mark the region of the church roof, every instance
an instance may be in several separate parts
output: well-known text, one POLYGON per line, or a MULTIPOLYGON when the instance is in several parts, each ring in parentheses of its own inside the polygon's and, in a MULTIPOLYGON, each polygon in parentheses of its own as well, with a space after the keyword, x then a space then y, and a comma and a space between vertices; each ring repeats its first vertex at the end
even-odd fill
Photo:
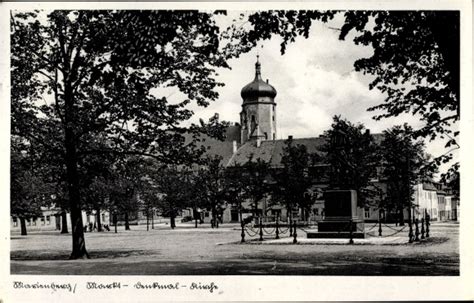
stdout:
POLYGON ((254 100, 259 97, 269 97, 273 98, 278 94, 275 88, 267 82, 263 81, 261 74, 261 66, 257 56, 257 61, 255 65, 256 69, 255 76, 254 80, 242 88, 241 92, 241 96, 244 100, 244 103, 254 100))
MULTIPOLYGON (((205 146, 207 151, 206 150, 206 155, 213 156, 222 156, 222 163, 228 163, 233 154, 233 141, 240 143, 240 125, 232 125, 227 128, 224 141, 212 138, 206 135, 200 135, 201 142, 198 142, 198 146, 205 146)), ((191 135, 185 135, 187 141, 191 141, 191 135)))
MULTIPOLYGON (((269 163, 272 166, 280 166, 286 139, 284 140, 274 140, 262 141, 258 148, 256 141, 250 141, 241 146, 237 151, 230 159, 227 164, 227 166, 242 165, 247 162, 249 158, 255 159, 260 159, 265 162, 269 163)), ((325 137, 316 137, 312 138, 293 139, 294 145, 302 145, 306 146, 308 153, 321 153, 319 150, 326 141, 325 137)))
MULTIPOLYGON (((242 165, 246 163, 251 158, 255 161, 259 159, 270 164, 270 166, 277 167, 281 165, 281 160, 284 153, 283 150, 285 146, 286 139, 280 140, 273 140, 261 141, 259 148, 256 141, 249 141, 240 147, 235 154, 230 157, 227 166, 242 165)), ((293 145, 302 145, 306 146, 308 153, 313 154, 317 153, 323 157, 324 153, 321 151, 321 147, 326 143, 327 138, 323 136, 318 137, 302 138, 293 138, 293 145)), ((383 139, 383 134, 373 134, 374 140, 376 144, 380 144, 383 139)))

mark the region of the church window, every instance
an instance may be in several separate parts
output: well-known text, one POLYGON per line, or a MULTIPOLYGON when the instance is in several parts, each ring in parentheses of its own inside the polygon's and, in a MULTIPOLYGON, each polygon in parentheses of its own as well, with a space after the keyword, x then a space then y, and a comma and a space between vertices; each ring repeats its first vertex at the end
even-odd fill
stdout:
POLYGON ((265 140, 269 139, 268 138, 268 136, 267 132, 264 132, 265 140))
POLYGON ((273 133, 273 140, 277 139, 276 138, 275 133, 273 133))

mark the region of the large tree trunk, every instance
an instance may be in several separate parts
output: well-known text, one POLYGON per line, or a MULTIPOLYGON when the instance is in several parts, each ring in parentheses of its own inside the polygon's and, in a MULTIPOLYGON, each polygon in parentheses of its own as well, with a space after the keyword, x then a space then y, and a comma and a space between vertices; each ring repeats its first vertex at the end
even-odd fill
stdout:
POLYGON ((26 236, 27 235, 26 222, 25 218, 23 217, 18 218, 20 219, 20 223, 21 233, 22 236, 26 236))
POLYGON ((175 219, 175 214, 173 210, 171 211, 170 212, 170 225, 173 230, 176 226, 175 219))
POLYGON ((96 218, 97 224, 97 231, 100 232, 102 231, 102 227, 101 218, 100 208, 98 208, 97 207, 96 212, 97 220, 96 218))
POLYGON ((60 217, 61 219, 61 214, 55 214, 55 226, 56 230, 61 230, 61 222, 60 219, 61 221, 60 217))
POLYGON ((147 209, 146 215, 146 219, 147 231, 149 231, 149 212, 147 209))
POLYGON ((212 228, 218 228, 219 222, 218 224, 218 220, 217 211, 215 207, 213 207, 212 210, 212 222, 213 220, 212 228))
POLYGON ((405 225, 404 222, 404 217, 403 208, 400 208, 399 211, 399 226, 403 226, 405 225))
POLYGON ((195 221, 195 228, 199 227, 198 226, 198 213, 196 208, 194 208, 193 211, 193 217, 195 221))
POLYGON ((63 211, 61 214, 61 234, 68 233, 67 220, 67 215, 66 211, 63 211))
POLYGON ((152 229, 154 229, 154 209, 152 209, 151 216, 151 221, 152 229))
POLYGON ((79 185, 78 166, 77 159, 76 140, 74 132, 75 113, 74 102, 72 95, 72 89, 69 82, 65 80, 65 91, 64 95, 65 103, 65 154, 68 189, 71 217, 73 249, 69 259, 76 259, 85 257, 89 258, 86 248, 83 226, 79 185))
POLYGON ((125 213, 125 230, 130 230, 129 219, 129 215, 127 210, 125 213))

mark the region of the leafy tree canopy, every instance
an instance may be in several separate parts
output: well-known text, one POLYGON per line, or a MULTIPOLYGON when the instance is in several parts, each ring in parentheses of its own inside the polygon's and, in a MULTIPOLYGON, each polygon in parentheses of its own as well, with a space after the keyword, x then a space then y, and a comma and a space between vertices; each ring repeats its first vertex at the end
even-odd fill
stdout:
POLYGON ((377 146, 372 135, 362 124, 355 125, 344 119, 339 116, 335 116, 332 128, 324 133, 327 139, 326 143, 322 146, 321 150, 326 153, 325 160, 332 167, 329 176, 331 188, 353 189, 357 191, 359 205, 365 205, 374 193, 370 189, 369 182, 376 174, 376 168, 378 164, 377 146))
POLYGON ((428 162, 424 149, 424 144, 420 141, 414 141, 412 134, 413 129, 406 124, 402 126, 395 126, 383 132, 384 137, 380 145, 380 152, 382 167, 380 177, 386 186, 386 190, 381 201, 380 207, 391 210, 400 210, 412 206, 415 185, 421 182, 430 180, 433 174, 432 167, 428 162))
MULTIPOLYGON (((355 44, 372 46, 373 50, 371 57, 358 59, 354 63, 355 70, 374 77, 368 88, 377 88, 386 95, 384 102, 369 109, 371 111, 382 111, 375 119, 394 117, 404 113, 417 114, 426 125, 412 132, 415 137, 421 136, 432 140, 439 136, 447 138, 446 147, 459 147, 456 141, 457 134, 456 123, 460 117, 459 99, 460 81, 460 13, 455 11, 295 11, 275 10, 277 11, 259 11, 247 17, 251 25, 248 29, 234 27, 233 31, 240 35, 242 43, 248 48, 254 47, 260 39, 270 39, 273 35, 282 36, 281 51, 283 55, 288 45, 299 36, 308 37, 313 21, 327 22, 342 14, 344 18, 339 30, 339 39, 353 38, 355 44)), ((437 165, 452 158, 452 149, 446 153, 434 159, 437 165)))

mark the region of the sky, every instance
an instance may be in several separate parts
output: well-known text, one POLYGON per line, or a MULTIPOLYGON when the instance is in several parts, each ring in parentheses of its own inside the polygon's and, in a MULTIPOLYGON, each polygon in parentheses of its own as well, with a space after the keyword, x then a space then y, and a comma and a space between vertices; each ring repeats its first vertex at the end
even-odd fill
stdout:
MULTIPOLYGON (((199 118, 206 120, 215 113, 219 114, 220 119, 233 122, 239 122, 242 100, 240 94, 241 89, 254 78, 256 57, 259 53, 263 80, 267 78, 277 91, 276 101, 277 105, 277 139, 284 139, 291 135, 296 138, 317 137, 331 126, 333 115, 340 115, 354 123, 362 123, 373 133, 379 133, 392 126, 402 124, 406 122, 415 128, 420 128, 423 124, 418 117, 408 114, 376 121, 372 118, 377 112, 366 111, 369 107, 382 103, 386 96, 376 89, 370 91, 368 85, 374 77, 354 71, 353 64, 356 59, 372 56, 372 46, 359 46, 354 44, 350 35, 343 42, 338 39, 338 31, 333 28, 341 27, 342 19, 336 19, 327 24, 314 22, 308 39, 299 36, 295 42, 289 45, 285 54, 281 56, 280 49, 281 39, 276 37, 260 43, 256 49, 228 62, 232 69, 222 69, 217 79, 226 85, 218 89, 220 95, 219 99, 206 108, 194 107, 195 115, 191 120, 197 122, 199 118)), ((437 157, 445 152, 443 139, 427 143, 427 152, 437 157)), ((444 165, 439 171, 444 172, 450 165, 444 165)))
MULTIPOLYGON (((419 118, 410 114, 403 114, 397 117, 384 119, 377 121, 372 118, 379 112, 368 112, 368 108, 383 103, 386 96, 376 89, 369 91, 369 84, 374 77, 354 70, 353 63, 360 58, 370 57, 373 51, 371 46, 354 45, 353 35, 349 34, 344 41, 338 40, 339 30, 344 20, 340 15, 333 20, 325 24, 321 22, 313 22, 308 39, 297 37, 295 42, 289 44, 284 55, 280 53, 281 38, 277 37, 260 42, 256 48, 236 59, 229 60, 230 69, 219 69, 216 80, 226 85, 217 89, 220 97, 205 108, 193 104, 189 107, 196 113, 188 123, 198 123, 199 119, 206 121, 217 112, 221 120, 238 123, 242 102, 240 92, 243 87, 254 79, 256 56, 259 55, 263 80, 268 79, 277 91, 276 101, 277 139, 285 139, 291 135, 295 138, 317 137, 330 128, 333 115, 340 115, 353 123, 361 123, 373 133, 379 133, 395 125, 407 123, 416 129, 424 125, 419 118)), ((157 88, 153 94, 164 96, 171 102, 179 102, 186 98, 174 88, 157 88)), ((425 142, 427 152, 434 156, 442 155, 447 151, 444 147, 446 140, 438 139, 431 142, 425 142)), ((230 11, 227 16, 220 15, 217 20, 219 26, 223 29, 230 25, 233 19, 238 17, 241 11, 230 11)), ((455 160, 439 168, 441 173, 446 171, 455 160)))

